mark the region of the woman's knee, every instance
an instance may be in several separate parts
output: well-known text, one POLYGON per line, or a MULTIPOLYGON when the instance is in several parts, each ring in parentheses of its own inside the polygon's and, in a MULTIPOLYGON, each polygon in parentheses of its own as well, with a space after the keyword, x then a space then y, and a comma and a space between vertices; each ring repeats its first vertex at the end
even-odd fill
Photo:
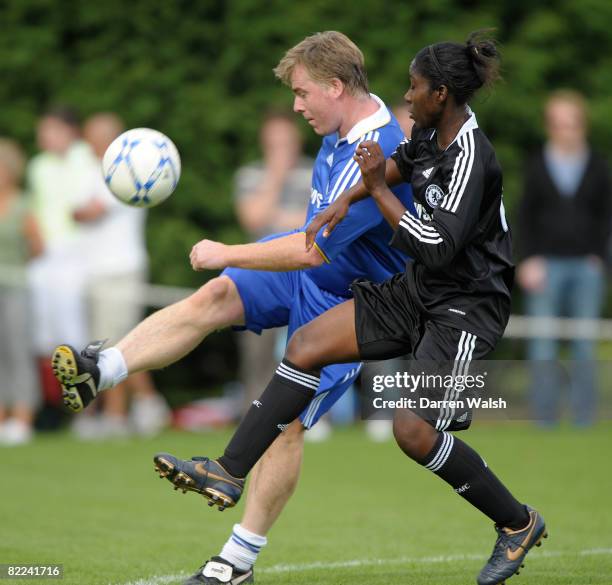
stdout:
POLYGON ((418 461, 422 461, 430 452, 434 445, 437 438, 438 432, 430 425, 411 411, 398 411, 394 417, 393 426, 393 431, 395 439, 398 445, 406 455, 418 461))
POLYGON ((307 326, 303 326, 294 332, 287 345, 285 356, 290 362, 299 367, 306 370, 316 370, 320 368, 322 363, 322 357, 320 354, 320 349, 321 345, 309 331, 307 326))

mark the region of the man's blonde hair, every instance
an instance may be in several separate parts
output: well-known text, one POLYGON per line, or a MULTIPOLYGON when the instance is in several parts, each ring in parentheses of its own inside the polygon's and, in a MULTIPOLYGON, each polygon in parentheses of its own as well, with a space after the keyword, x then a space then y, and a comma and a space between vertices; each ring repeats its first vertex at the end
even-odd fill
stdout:
POLYGON ((296 66, 300 65, 305 68, 312 80, 324 85, 329 85, 333 79, 339 79, 345 86, 349 94, 354 95, 369 93, 368 84, 363 55, 360 49, 345 35, 336 31, 326 31, 309 36, 288 51, 274 70, 275 75, 286 85, 291 86, 291 76, 296 66))
POLYGON ((4 165, 9 171, 17 184, 21 181, 25 167, 25 157, 23 152, 19 145, 14 141, 8 138, 0 137, 0 164, 4 165))

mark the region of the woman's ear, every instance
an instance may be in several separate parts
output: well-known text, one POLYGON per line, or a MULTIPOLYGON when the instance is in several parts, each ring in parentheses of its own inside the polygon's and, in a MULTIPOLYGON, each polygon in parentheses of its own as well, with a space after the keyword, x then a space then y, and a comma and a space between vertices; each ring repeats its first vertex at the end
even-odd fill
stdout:
POLYGON ((438 102, 439 103, 443 103, 447 99, 449 94, 447 85, 440 85, 435 91, 436 98, 438 102))

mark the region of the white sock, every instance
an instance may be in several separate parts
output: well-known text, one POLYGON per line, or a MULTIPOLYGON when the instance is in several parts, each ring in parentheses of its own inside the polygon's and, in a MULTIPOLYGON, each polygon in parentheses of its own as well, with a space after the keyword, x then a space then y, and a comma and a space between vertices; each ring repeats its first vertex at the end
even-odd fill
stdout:
POLYGON ((112 347, 100 352, 97 364, 100 372, 100 379, 98 387, 99 391, 108 389, 113 387, 120 383, 127 378, 128 374, 127 366, 121 353, 116 347, 112 347))
POLYGON ((251 532, 245 529, 239 524, 235 524, 233 528, 232 534, 224 546, 220 554, 221 557, 235 566, 238 570, 243 571, 250 569, 255 563, 261 548, 267 544, 267 538, 251 532))

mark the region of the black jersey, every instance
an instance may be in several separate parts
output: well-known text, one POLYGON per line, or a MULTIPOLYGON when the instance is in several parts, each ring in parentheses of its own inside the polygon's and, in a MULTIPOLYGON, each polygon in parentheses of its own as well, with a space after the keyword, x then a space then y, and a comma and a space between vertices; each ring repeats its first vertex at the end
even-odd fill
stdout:
POLYGON ((407 281, 413 296, 427 318, 472 333, 494 346, 503 333, 510 313, 510 295, 514 274, 510 233, 505 217, 502 196, 502 173, 492 145, 478 127, 475 116, 472 112, 452 143, 444 152, 438 148, 435 129, 414 129, 410 140, 403 142, 392 156, 403 178, 411 183, 418 217, 407 211, 401 219, 391 244, 409 254, 414 260, 407 264, 407 281))

